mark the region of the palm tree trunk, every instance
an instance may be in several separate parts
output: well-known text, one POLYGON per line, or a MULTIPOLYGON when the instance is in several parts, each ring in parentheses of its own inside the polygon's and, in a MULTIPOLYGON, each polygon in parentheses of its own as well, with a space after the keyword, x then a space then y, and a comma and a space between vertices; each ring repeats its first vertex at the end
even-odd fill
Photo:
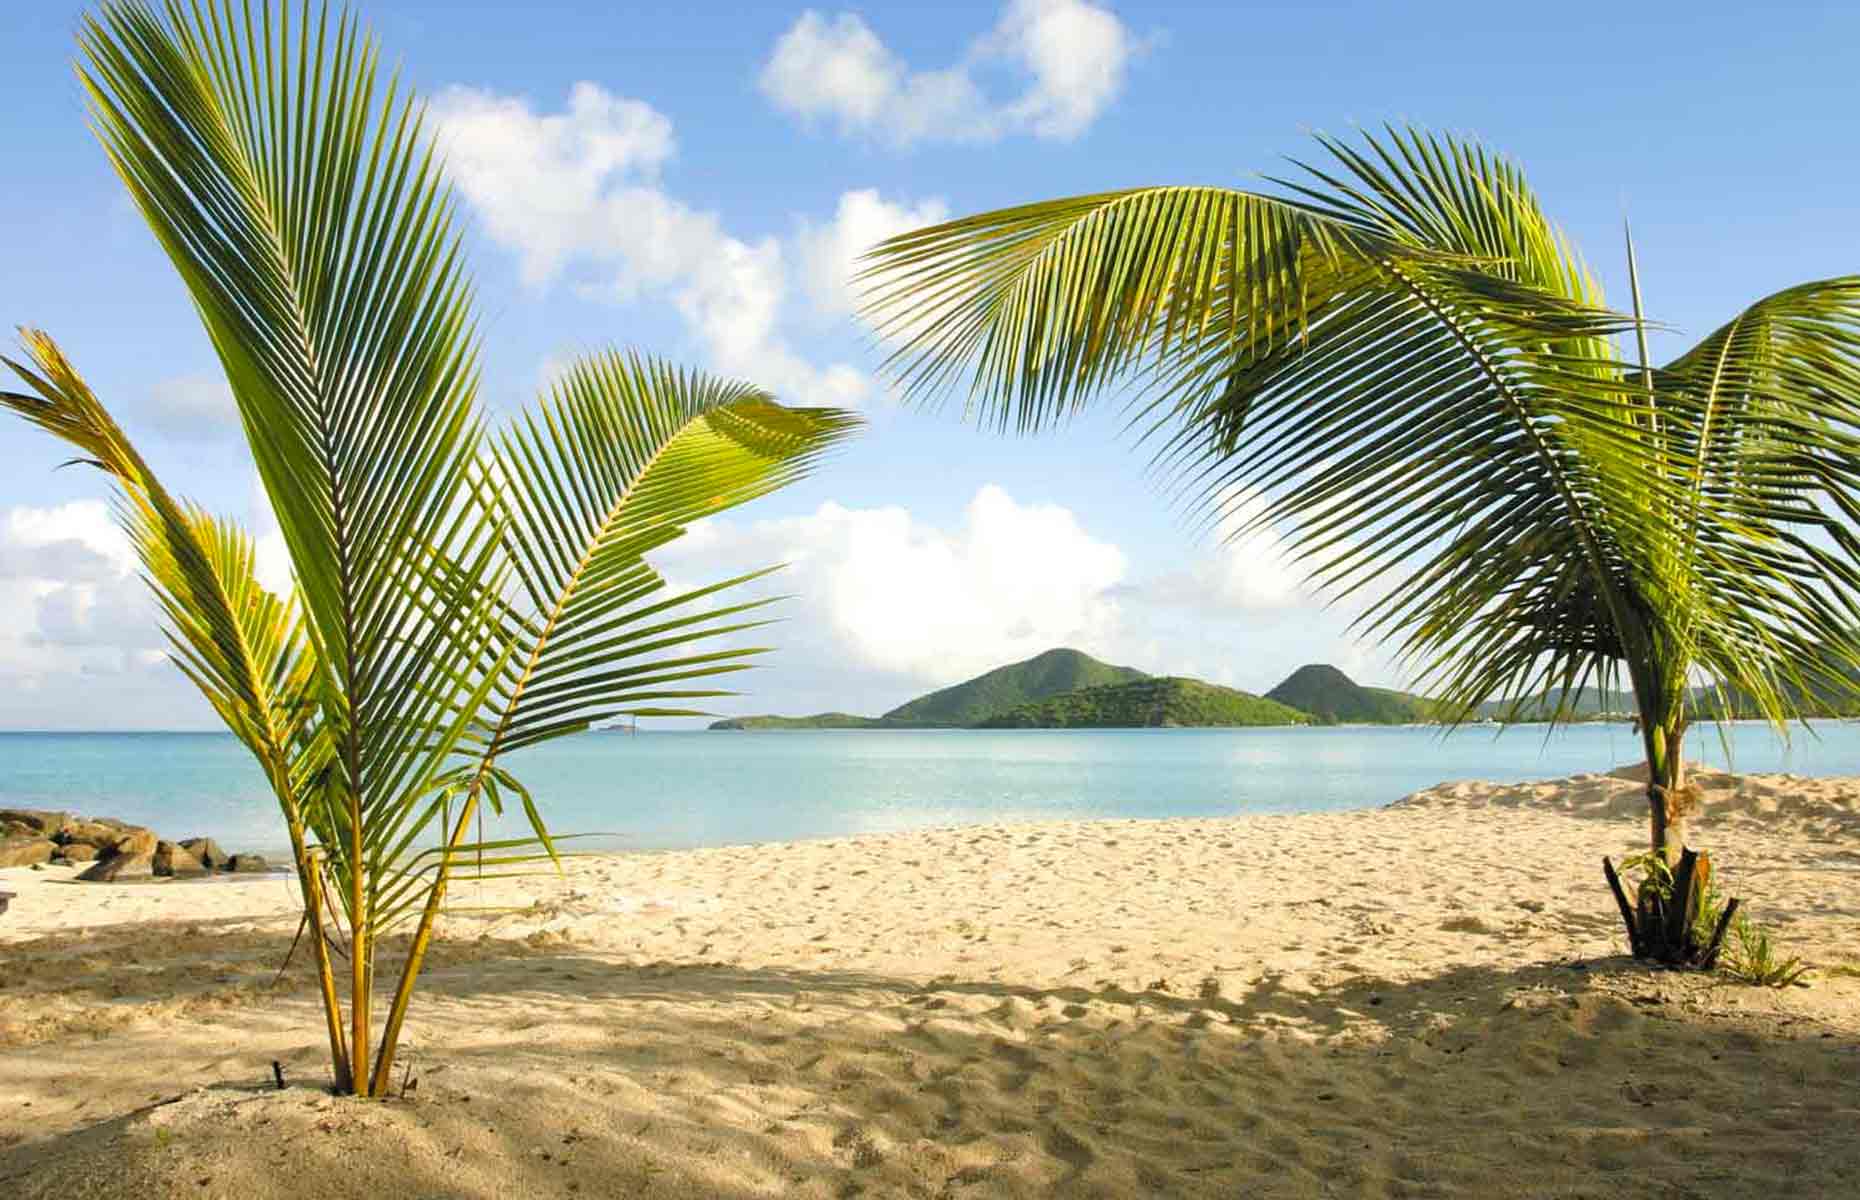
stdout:
POLYGON ((300 849, 298 857, 300 877, 325 1015, 331 1054, 335 1089, 340 1092, 351 1090, 354 1070, 349 1058, 343 1026, 343 1017, 322 919, 324 904, 319 867, 301 848, 301 833, 294 830, 300 849))
POLYGON ((362 814, 357 803, 351 810, 350 880, 351 1008, 352 1035, 350 1043, 351 1091, 356 1096, 367 1096, 370 1035, 371 958, 373 951, 373 922, 365 886, 362 814))
POLYGON ((335 1086, 338 1091, 348 1090, 352 1085, 353 1071, 350 1063, 342 1024, 343 1018, 323 923, 323 900, 318 866, 307 848, 304 828, 293 805, 287 806, 287 826, 297 870, 308 929, 312 937, 313 953, 326 1020, 335 1086))
POLYGON ((380 1043, 377 1060, 369 1085, 369 1094, 378 1098, 385 1097, 391 1082, 391 1075, 403 1022, 429 945, 436 920, 443 905, 449 879, 452 851, 461 843, 476 809, 481 789, 481 779, 474 781, 449 838, 407 956, 380 1043))
POLYGON ((343 1016, 323 922, 324 904, 319 865, 308 848, 305 826, 288 767, 273 762, 266 765, 272 786, 282 805, 299 882, 325 1016, 335 1088, 340 1092, 352 1088, 353 1073, 343 1028, 343 1016))
POLYGON ((1676 868, 1683 854, 1689 833, 1690 808, 1684 774, 1683 737, 1686 722, 1681 714, 1668 712, 1651 719, 1643 715, 1642 728, 1648 770, 1647 797, 1649 807, 1651 848, 1662 855, 1668 866, 1676 868))

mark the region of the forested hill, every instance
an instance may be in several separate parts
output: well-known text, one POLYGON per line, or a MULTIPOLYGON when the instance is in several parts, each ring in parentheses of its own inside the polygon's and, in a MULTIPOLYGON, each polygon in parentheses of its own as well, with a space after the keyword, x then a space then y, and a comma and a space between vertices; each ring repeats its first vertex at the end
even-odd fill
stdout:
POLYGON ((1021 705, 1077 690, 1144 679, 1149 676, 1135 669, 1107 664, 1074 649, 1053 649, 1025 661, 997 668, 967 681, 930 693, 885 713, 886 722, 919 725, 972 726, 1021 705))
POLYGON ((885 727, 885 722, 879 719, 837 712, 830 712, 798 717, 788 717, 776 715, 760 715, 721 719, 712 723, 709 728, 715 730, 738 730, 864 729, 885 727))
POLYGON ((1129 682, 1080 689, 1012 708, 981 721, 982 728, 1116 728, 1253 726, 1308 724, 1306 714, 1252 694, 1183 677, 1152 677, 1129 682))
POLYGON ((1357 684, 1336 667, 1326 664, 1314 664, 1301 667, 1266 694, 1266 698, 1307 714, 1319 723, 1365 723, 1398 724, 1423 722, 1431 719, 1431 706, 1425 699, 1392 689, 1368 688, 1357 684))
POLYGON ((1152 676, 1136 669, 1108 664, 1076 650, 1060 648, 916 698, 877 718, 834 712, 798 717, 765 715, 730 718, 712 723, 719 730, 796 730, 849 729, 1214 726, 1362 723, 1405 724, 1434 719, 1429 701, 1400 691, 1360 686, 1332 665, 1303 666, 1263 697, 1191 678, 1152 676))

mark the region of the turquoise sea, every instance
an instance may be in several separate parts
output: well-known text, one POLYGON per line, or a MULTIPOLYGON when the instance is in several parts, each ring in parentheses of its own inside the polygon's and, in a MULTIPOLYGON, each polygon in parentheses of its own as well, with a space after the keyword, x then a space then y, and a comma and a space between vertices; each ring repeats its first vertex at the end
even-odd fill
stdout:
MULTIPOLYGON (((1626 725, 1597 723, 1549 733, 1544 726, 1466 728, 1446 736, 1431 728, 1348 727, 1244 730, 679 732, 595 733, 574 737, 505 760, 531 788, 556 833, 597 832, 581 848, 648 849, 778 841, 999 820, 1196 816, 1373 808, 1448 779, 1481 778, 1510 781, 1603 770, 1640 759, 1638 742, 1626 725)), ((49 807, 147 824, 170 836, 212 835, 232 849, 281 850, 282 824, 243 748, 226 735, 171 733, 0 733, 0 807, 49 807)), ((1736 770, 1824 775, 1860 773, 1860 722, 1824 722, 1782 744, 1761 724, 1731 728, 1731 762, 1736 770)), ((1687 756, 1723 766, 1727 755, 1715 730, 1694 731, 1687 756)))

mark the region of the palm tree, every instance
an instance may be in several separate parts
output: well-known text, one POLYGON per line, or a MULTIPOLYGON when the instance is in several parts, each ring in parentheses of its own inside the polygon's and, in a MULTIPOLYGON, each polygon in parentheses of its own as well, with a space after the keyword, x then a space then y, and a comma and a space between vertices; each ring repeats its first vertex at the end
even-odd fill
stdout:
MULTIPOLYGON (((894 348, 887 367, 907 396, 963 391, 978 419, 1027 431, 1051 424, 1119 387, 1164 476, 1218 514, 1254 507, 1236 534, 1278 525, 1319 589, 1362 606, 1357 631, 1381 641, 1460 718, 1501 697, 1514 718, 1550 697, 1558 720, 1586 683, 1632 685, 1647 762, 1652 866, 1692 872, 1684 846, 1696 793, 1686 786, 1681 743, 1692 720, 1728 707, 1692 699, 1698 683, 1784 728, 1814 693, 1850 692, 1860 611, 1860 440, 1860 276, 1805 283, 1763 298, 1663 367, 1650 362, 1630 239, 1631 317, 1611 312, 1582 260, 1543 212, 1518 167, 1472 142, 1403 126, 1350 143, 1319 136, 1325 158, 1262 191, 1161 186, 1044 202, 964 218, 890 238, 868 256, 864 312, 894 348)), ((1665 952, 1644 926, 1622 903, 1636 951, 1665 952)))
POLYGON ((260 764, 284 814, 305 905, 337 1085, 358 1095, 385 1095, 403 1022, 452 874, 468 861, 496 869, 558 856, 532 796, 508 763, 520 751, 618 716, 681 714, 760 650, 714 640, 761 623, 755 603, 718 596, 752 575, 673 595, 645 557, 694 522, 795 480, 858 425, 843 411, 784 408, 761 391, 619 352, 595 354, 569 368, 541 403, 493 435, 478 416, 477 346, 451 203, 416 103, 377 83, 376 48, 351 19, 213 0, 154 8, 125 0, 84 19, 79 70, 102 145, 185 282, 223 365, 293 566, 293 595, 273 596, 255 580, 253 541, 234 525, 168 493, 50 337, 26 332, 27 362, 8 361, 29 389, 0 399, 110 475, 180 666, 260 764), (383 936, 412 928, 377 1048, 372 1004, 383 936), (474 817, 520 804, 533 831, 525 837, 471 840, 474 817), (330 949, 346 927, 347 1008, 330 949))

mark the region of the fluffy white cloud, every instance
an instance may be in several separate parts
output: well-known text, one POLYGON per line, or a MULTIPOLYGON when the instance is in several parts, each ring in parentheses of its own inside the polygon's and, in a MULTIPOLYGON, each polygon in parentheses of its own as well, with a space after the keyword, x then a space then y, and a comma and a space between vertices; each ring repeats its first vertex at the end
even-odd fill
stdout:
POLYGON ((859 15, 847 11, 831 17, 809 9, 779 38, 759 79, 763 92, 779 109, 806 120, 834 119, 843 133, 872 135, 903 147, 919 141, 991 142, 1016 133, 1066 141, 1084 132, 1119 94, 1128 65, 1141 46, 1114 12, 1093 0, 1011 0, 995 27, 975 40, 964 60, 943 69, 916 70, 897 57, 859 15), (1019 96, 991 101, 976 77, 981 72, 1004 64, 1026 81, 1019 96))
POLYGON ((261 586, 279 596, 289 596, 294 586, 289 551, 273 507, 260 479, 254 473, 248 495, 249 528, 254 544, 254 573, 261 586))
POLYGON ((845 405, 859 403, 871 385, 863 373, 844 362, 818 367, 797 354, 778 329, 788 284, 784 247, 779 237, 746 240, 729 234, 716 214, 689 206, 660 186, 659 171, 676 151, 670 122, 645 103, 613 96, 594 83, 575 84, 564 112, 541 115, 525 100, 465 87, 444 89, 434 104, 450 174, 481 218, 489 237, 518 254, 525 282, 539 287, 578 267, 586 275, 585 292, 619 301, 664 291, 720 371, 753 379, 792 400, 845 405))
POLYGON ((76 501, 52 508, 15 507, 6 511, 0 527, 0 566, 10 578, 29 578, 32 567, 55 567, 59 573, 84 581, 129 573, 135 566, 134 551, 103 501, 76 501))
POLYGON ((158 726, 197 723, 199 705, 187 702, 185 684, 167 663, 153 607, 137 574, 134 553, 102 501, 87 500, 46 508, 19 506, 0 512, 0 727, 43 728, 158 726))
POLYGON ((175 377, 158 382, 151 391, 145 414, 150 425, 159 432, 172 436, 190 438, 217 438, 237 435, 240 430, 240 419, 230 386, 222 375, 204 372, 175 377))
POLYGON ((524 100, 459 85, 443 90, 434 103, 449 173, 473 203, 492 238, 519 253, 524 281, 536 286, 548 282, 574 257, 587 252, 625 259, 635 283, 664 283, 677 276, 679 250, 644 235, 650 223, 658 233, 675 224, 683 238, 707 233, 702 215, 666 209, 663 196, 650 186, 676 149, 669 120, 645 103, 611 95, 597 85, 586 81, 573 85, 565 112, 541 116, 524 100), (631 195, 622 182, 642 187, 643 195, 631 195), (629 213, 619 202, 628 200, 640 210, 629 213))
POLYGON ((1126 556, 1115 546, 1089 535, 1069 509, 1049 504, 1023 504, 992 484, 977 491, 957 530, 938 529, 899 507, 856 509, 829 502, 808 516, 740 524, 721 519, 703 524, 664 554, 665 568, 677 578, 709 579, 727 569, 772 562, 790 563, 776 587, 796 595, 797 619, 783 628, 784 644, 797 632, 802 654, 825 650, 867 669, 927 684, 945 684, 1062 644, 1105 652, 1118 633, 1121 612, 1113 591, 1126 573, 1126 556))
POLYGON ((1398 682, 1399 675, 1383 655, 1350 640, 1350 611, 1316 610, 1302 601, 1275 545, 1262 547, 1280 563, 1275 581, 1247 572, 1249 548, 1208 546, 1188 569, 1158 578, 1136 577, 1122 549, 1086 528, 1065 506, 1021 502, 996 484, 976 492, 958 524, 941 527, 898 507, 856 508, 829 502, 806 516, 741 522, 727 517, 701 523, 655 557, 676 588, 693 587, 754 568, 785 562, 789 568, 757 585, 763 596, 781 596, 778 624, 744 639, 780 650, 762 661, 767 670, 732 681, 751 695, 719 706, 724 712, 882 712, 915 695, 1058 646, 1075 647, 1106 661, 1263 692, 1306 662, 1332 661, 1363 683, 1398 682))
POLYGON ((1023 63, 1035 82, 1009 112, 1010 120, 1045 138, 1070 139, 1082 133, 1118 95, 1128 63, 1140 48, 1109 8, 1083 0, 1014 0, 991 40, 996 52, 1023 63))
POLYGON ((1215 549, 1183 570, 1165 574, 1144 586, 1145 598, 1218 612, 1264 614, 1310 604, 1313 598, 1302 586, 1303 573, 1294 566, 1279 534, 1269 525, 1255 525, 1265 506, 1265 499, 1253 490, 1228 489, 1219 500, 1221 516, 1213 532, 1215 549))
POLYGON ((921 140, 991 141, 1005 133, 1002 114, 992 109, 965 65, 931 71, 912 71, 885 46, 873 30, 855 13, 842 13, 832 19, 810 9, 778 40, 758 81, 765 95, 782 111, 806 120, 834 117, 843 133, 876 134, 902 147, 921 140))
POLYGON ((795 238, 804 284, 817 312, 832 318, 854 312, 859 290, 853 282, 860 269, 860 258, 878 243, 913 229, 947 220, 950 214, 943 200, 932 198, 914 206, 886 201, 875 188, 842 193, 832 221, 822 223, 803 220, 795 238))

